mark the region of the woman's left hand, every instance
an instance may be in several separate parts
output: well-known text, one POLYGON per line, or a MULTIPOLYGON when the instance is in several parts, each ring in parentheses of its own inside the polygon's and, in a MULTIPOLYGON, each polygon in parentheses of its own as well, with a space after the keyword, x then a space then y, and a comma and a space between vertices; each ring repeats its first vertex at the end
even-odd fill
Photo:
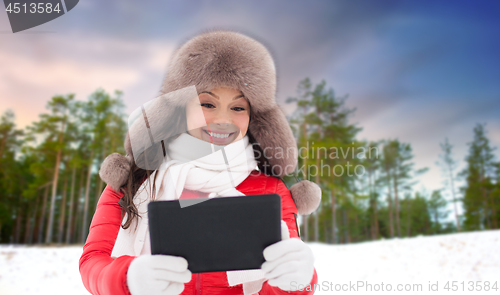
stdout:
MULTIPOLYGON (((306 285, 311 282, 314 272, 314 258, 312 250, 301 240, 296 238, 286 239, 286 235, 283 235, 283 240, 267 247, 263 253, 265 260, 261 268, 264 272, 269 285, 273 286, 277 286, 281 289, 287 291, 291 291, 293 286, 306 285)), ((288 228, 286 228, 286 234, 288 234, 288 228)), ((284 229, 282 225, 282 233, 284 229)))

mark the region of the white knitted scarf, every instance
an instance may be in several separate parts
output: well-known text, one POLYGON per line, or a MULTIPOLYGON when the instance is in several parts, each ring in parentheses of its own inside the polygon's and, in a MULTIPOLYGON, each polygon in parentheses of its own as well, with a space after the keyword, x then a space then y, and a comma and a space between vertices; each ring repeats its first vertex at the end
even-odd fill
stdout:
MULTIPOLYGON (((159 169, 152 174, 141 186, 134 197, 134 203, 141 218, 136 218, 128 229, 120 228, 111 256, 116 257, 124 255, 138 256, 151 253, 148 227, 147 206, 151 200, 152 180, 157 175, 155 187, 155 200, 178 200, 184 188, 205 193, 209 193, 209 197, 242 196, 245 195, 234 188, 245 180, 248 176, 257 166, 252 146, 249 142, 248 136, 243 137, 242 139, 225 146, 217 146, 194 137, 184 132, 176 139, 169 144, 167 157, 159 169)), ((227 271, 227 278, 230 286, 243 284, 244 295, 254 294, 261 290, 263 282, 265 281, 263 271, 258 270, 227 271)))

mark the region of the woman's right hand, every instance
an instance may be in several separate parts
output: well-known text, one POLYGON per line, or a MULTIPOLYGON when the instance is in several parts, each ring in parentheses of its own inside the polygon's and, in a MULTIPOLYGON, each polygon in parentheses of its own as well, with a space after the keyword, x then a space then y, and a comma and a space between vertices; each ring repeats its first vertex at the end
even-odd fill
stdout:
POLYGON ((184 289, 184 283, 191 281, 191 273, 187 268, 188 264, 186 258, 167 255, 143 255, 134 259, 129 266, 127 274, 127 283, 129 290, 132 295, 150 295, 154 294, 175 295, 180 294, 184 289))

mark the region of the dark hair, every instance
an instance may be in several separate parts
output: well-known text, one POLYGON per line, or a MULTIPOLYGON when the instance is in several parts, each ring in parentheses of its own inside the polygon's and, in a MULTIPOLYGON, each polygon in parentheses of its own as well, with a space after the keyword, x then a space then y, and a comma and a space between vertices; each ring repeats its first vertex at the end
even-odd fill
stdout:
MULTIPOLYGON (((143 152, 139 155, 134 155, 126 184, 125 185, 125 189, 122 188, 124 195, 120 201, 120 205, 122 208, 122 217, 127 212, 127 218, 125 222, 122 226, 126 230, 139 215, 136 207, 133 201, 135 195, 144 181, 150 181, 150 176, 155 170, 148 170, 141 168, 137 165, 136 160, 141 163, 152 164, 147 162, 148 155, 154 155, 151 157, 157 154, 158 148, 162 150, 164 157, 166 154, 166 148, 170 142, 177 138, 179 135, 187 130, 187 126, 186 111, 185 107, 176 107, 169 118, 167 126, 170 127, 162 130, 161 138, 166 138, 166 140, 157 143, 143 152)), ((152 183, 153 199, 154 198, 156 173, 152 183)))

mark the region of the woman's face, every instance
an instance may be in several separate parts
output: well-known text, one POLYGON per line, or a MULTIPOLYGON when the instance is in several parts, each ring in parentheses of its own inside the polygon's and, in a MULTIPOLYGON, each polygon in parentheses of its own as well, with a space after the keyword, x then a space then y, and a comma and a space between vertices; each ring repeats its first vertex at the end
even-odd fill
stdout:
POLYGON ((218 145, 225 145, 241 139, 246 135, 248 128, 250 116, 250 106, 247 100, 240 91, 228 88, 216 88, 209 91, 199 93, 198 99, 193 99, 188 105, 186 110, 187 114, 187 125, 189 134, 199 139, 218 145), (202 113, 200 112, 200 106, 202 113))

